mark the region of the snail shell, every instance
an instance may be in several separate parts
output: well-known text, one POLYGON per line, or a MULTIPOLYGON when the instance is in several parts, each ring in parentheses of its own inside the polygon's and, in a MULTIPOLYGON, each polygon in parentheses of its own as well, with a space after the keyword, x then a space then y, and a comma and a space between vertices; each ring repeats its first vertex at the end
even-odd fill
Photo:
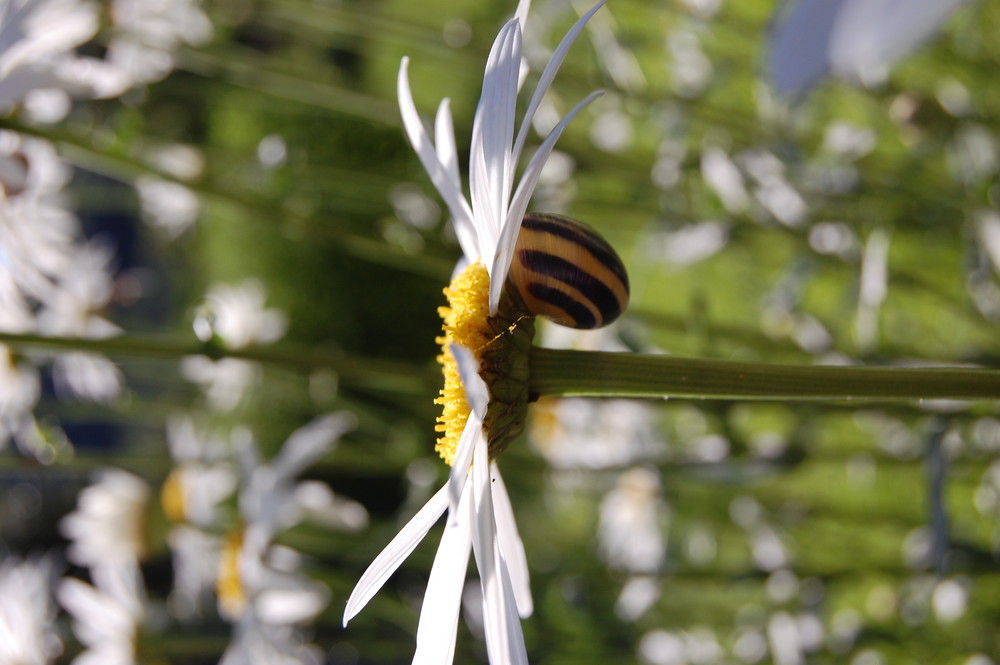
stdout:
POLYGON ((564 326, 581 329, 599 328, 615 320, 626 307, 629 297, 629 282, 623 262, 607 241, 591 227, 579 221, 560 215, 541 213, 528 213, 523 219, 508 277, 516 288, 529 314, 546 317, 564 326))

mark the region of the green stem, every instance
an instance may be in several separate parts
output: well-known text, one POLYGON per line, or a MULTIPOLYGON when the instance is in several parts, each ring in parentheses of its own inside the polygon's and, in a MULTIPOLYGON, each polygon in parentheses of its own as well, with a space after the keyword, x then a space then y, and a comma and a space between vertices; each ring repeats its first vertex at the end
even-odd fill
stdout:
POLYGON ((796 401, 835 400, 880 400, 884 401, 942 399, 1000 399, 1000 370, 965 367, 925 368, 840 366, 803 366, 682 358, 664 355, 554 350, 534 347, 531 352, 530 392, 542 396, 606 396, 659 398, 670 397, 739 399, 775 399, 796 401))
POLYGON ((44 348, 65 351, 82 351, 97 352, 114 356, 128 355, 175 360, 188 356, 204 356, 214 359, 233 358, 308 370, 326 367, 337 372, 339 380, 354 387, 420 395, 432 394, 440 380, 436 373, 402 363, 344 353, 307 351, 286 348, 256 347, 229 349, 212 342, 200 343, 163 336, 127 336, 98 339, 51 337, 29 334, 0 333, 0 343, 16 347, 44 348))

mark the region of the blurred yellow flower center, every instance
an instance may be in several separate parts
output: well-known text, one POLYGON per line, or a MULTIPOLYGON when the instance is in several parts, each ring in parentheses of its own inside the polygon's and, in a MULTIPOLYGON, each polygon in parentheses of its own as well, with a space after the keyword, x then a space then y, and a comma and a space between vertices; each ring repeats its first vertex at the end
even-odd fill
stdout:
POLYGON ((456 362, 448 346, 455 343, 470 349, 479 360, 479 351, 494 338, 489 322, 489 275, 482 263, 476 262, 457 275, 444 291, 448 301, 448 306, 439 307, 438 312, 443 320, 443 335, 435 339, 443 348, 437 359, 442 366, 444 385, 435 403, 443 406, 442 414, 437 419, 436 430, 439 436, 435 449, 441 457, 449 466, 453 464, 456 450, 470 413, 456 362))
POLYGON ((187 514, 183 483, 180 468, 175 468, 170 473, 162 485, 160 495, 162 508, 167 519, 173 522, 178 523, 185 522, 187 514))
POLYGON ((238 619, 246 609, 247 599, 240 577, 239 565, 240 553, 243 545, 244 531, 242 527, 238 527, 226 536, 219 559, 219 567, 216 588, 220 613, 231 620, 238 619))

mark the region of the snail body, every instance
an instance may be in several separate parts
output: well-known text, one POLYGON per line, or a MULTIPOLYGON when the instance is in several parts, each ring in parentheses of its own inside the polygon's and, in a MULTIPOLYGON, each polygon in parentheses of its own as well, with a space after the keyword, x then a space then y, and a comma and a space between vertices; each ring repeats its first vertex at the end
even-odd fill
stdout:
POLYGON ((629 282, 623 262, 607 241, 587 224, 564 216, 544 213, 530 213, 525 215, 516 243, 508 279, 516 289, 529 314, 548 318, 561 325, 581 329, 599 328, 615 320, 626 307, 629 297, 629 282))

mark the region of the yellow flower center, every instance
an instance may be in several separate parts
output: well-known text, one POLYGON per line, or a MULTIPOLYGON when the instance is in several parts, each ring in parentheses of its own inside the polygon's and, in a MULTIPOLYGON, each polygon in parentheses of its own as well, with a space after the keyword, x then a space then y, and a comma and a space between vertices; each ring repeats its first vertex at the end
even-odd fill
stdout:
POLYGON ((179 467, 172 470, 163 483, 160 494, 162 508, 167 519, 175 523, 185 522, 187 515, 184 487, 181 475, 182 471, 179 467))
POLYGON ((453 464, 458 444, 470 413, 457 364, 449 348, 451 344, 456 343, 470 349, 479 361, 479 351, 495 337, 489 322, 489 275, 481 262, 475 262, 461 272, 444 291, 449 304, 437 310, 443 321, 443 335, 435 339, 443 348, 437 359, 442 366, 444 386, 435 402, 443 407, 442 415, 437 418, 436 430, 440 433, 435 450, 449 466, 453 464))
POLYGON ((243 544, 244 531, 242 527, 237 527, 234 531, 230 532, 225 539, 220 556, 216 589, 220 613, 231 620, 239 618, 245 610, 247 605, 247 599, 240 576, 239 566, 240 554, 243 544))

